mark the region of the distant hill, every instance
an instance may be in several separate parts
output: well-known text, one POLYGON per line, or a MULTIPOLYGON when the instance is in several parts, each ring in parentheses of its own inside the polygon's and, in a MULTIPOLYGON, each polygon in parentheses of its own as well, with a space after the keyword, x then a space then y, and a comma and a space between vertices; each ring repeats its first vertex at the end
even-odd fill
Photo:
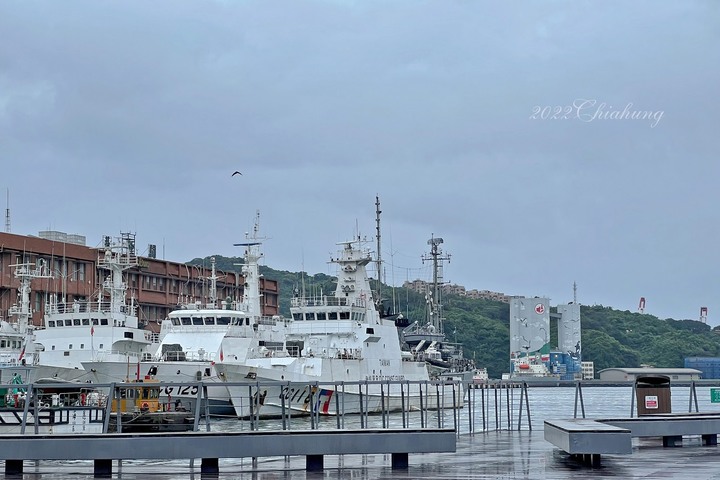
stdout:
MULTIPOLYGON (((684 367, 684 357, 699 356, 720 356, 720 331, 698 321, 686 320, 660 319, 651 315, 616 310, 602 306, 581 306, 582 342, 583 361, 594 361, 596 371, 612 367, 639 367, 642 363, 659 367, 684 367)), ((463 343, 466 357, 475 359, 477 367, 486 367, 491 378, 498 378, 509 369, 509 307, 506 303, 447 294, 444 298, 445 310, 445 331, 449 339, 463 343)), ((289 305, 294 289, 305 289, 306 293, 333 293, 335 277, 323 274, 309 275, 305 273, 275 270, 261 265, 260 271, 266 278, 278 281, 280 290, 280 310, 283 315, 289 315, 289 305)), ((386 310, 395 303, 395 309, 411 319, 423 320, 425 304, 423 296, 407 289, 382 285, 382 294, 386 310)), ((238 272, 241 258, 215 256, 218 269, 238 272)), ((209 257, 195 259, 188 263, 198 265, 209 265, 209 257)), ((556 337, 554 328, 550 338, 556 337)), ((370 280, 376 290, 376 282, 370 280)))

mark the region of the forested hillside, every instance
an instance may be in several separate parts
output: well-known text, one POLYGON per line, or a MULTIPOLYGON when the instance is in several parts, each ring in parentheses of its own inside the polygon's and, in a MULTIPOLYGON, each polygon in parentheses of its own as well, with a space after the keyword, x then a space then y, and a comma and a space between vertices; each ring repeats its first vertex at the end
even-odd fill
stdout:
MULTIPOLYGON (((655 316, 616 310, 602 306, 581 306, 582 360, 595 362, 595 372, 610 367, 639 367, 642 363, 660 367, 683 367, 685 356, 720 356, 720 332, 698 321, 688 320, 659 319, 655 316)), ((487 367, 491 378, 498 378, 509 369, 509 304, 447 294, 444 298, 445 310, 445 332, 449 339, 463 344, 466 357, 474 359, 478 367, 487 367)), ((306 293, 330 293, 334 291, 334 277, 323 274, 310 275, 276 270, 261 265, 260 271, 266 278, 278 281, 280 290, 280 310, 283 315, 289 315, 289 301, 294 289, 304 289, 306 293)), ((406 289, 383 286, 381 290, 385 308, 392 307, 409 318, 422 322, 425 315, 425 301, 422 295, 406 289)), ((220 270, 239 270, 235 263, 240 263, 240 258, 215 257, 220 270)), ((196 259, 188 263, 209 265, 209 259, 196 259)), ((553 327, 550 338, 556 341, 555 329, 553 327)))

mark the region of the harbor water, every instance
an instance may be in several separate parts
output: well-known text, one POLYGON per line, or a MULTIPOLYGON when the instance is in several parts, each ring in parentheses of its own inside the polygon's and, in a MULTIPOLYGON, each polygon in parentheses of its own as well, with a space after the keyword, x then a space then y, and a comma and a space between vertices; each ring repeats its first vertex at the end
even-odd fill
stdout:
MULTIPOLYGON (((530 426, 524 410, 519 428, 521 389, 493 390, 471 390, 465 409, 445 411, 439 419, 438 412, 427 412, 428 427, 457 427, 457 453, 409 455, 409 470, 391 470, 390 455, 326 456, 324 472, 305 472, 305 457, 220 459, 220 478, 261 479, 345 478, 354 479, 402 478, 406 479, 467 478, 494 479, 526 478, 539 479, 587 478, 665 478, 720 479, 720 457, 718 447, 702 447, 699 439, 688 439, 682 448, 662 448, 662 439, 634 439, 633 455, 604 456, 601 467, 591 468, 578 464, 543 439, 543 420, 553 418, 572 418, 575 411, 576 387, 530 386, 528 390, 530 426)), ((583 386, 582 393, 586 418, 630 417, 633 390, 631 386, 583 386)), ((199 461, 154 461, 124 460, 112 478, 162 480, 200 478, 199 461)), ((92 478, 93 464, 87 461, 43 462, 26 462, 23 478, 47 479, 92 478)), ((404 422, 419 422, 419 412, 413 412, 404 419, 400 412, 367 417, 369 428, 398 427, 404 422)), ((673 386, 671 398, 673 412, 696 410, 690 387, 673 386)), ((227 418, 210 420, 211 431, 241 431, 251 429, 250 421, 227 418)), ((711 402, 710 386, 697 386, 696 391, 698 411, 720 413, 720 404, 711 402)), ((312 428, 308 417, 293 417, 288 424, 289 429, 312 428)), ((337 418, 322 416, 314 426, 320 429, 336 429, 337 418)), ((363 420, 358 414, 343 417, 345 428, 361 428, 363 420)), ((260 420, 255 427, 262 430, 282 428, 279 420, 260 420)), ((579 404, 576 411, 582 416, 579 404)))

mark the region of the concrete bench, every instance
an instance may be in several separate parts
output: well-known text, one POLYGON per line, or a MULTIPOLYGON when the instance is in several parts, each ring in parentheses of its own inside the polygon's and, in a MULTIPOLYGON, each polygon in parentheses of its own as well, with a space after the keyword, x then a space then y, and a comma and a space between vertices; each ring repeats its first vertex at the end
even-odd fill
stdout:
POLYGON ((677 447, 682 446, 682 436, 701 436, 703 445, 717 445, 717 436, 720 431, 720 415, 705 413, 669 413, 667 414, 655 414, 626 419, 600 419, 596 421, 630 430, 632 437, 663 437, 663 447, 677 447))
POLYGON ((567 420, 545 420, 544 425, 544 439, 572 456, 594 466, 599 466, 601 454, 632 454, 632 437, 629 429, 618 426, 611 425, 588 419, 571 419, 567 420))
POLYGON ((260 431, 238 432, 188 432, 51 435, 35 434, 13 435, 0 435, 0 460, 5 460, 5 475, 22 475, 24 460, 94 460, 95 476, 109 476, 112 472, 112 460, 133 459, 202 459, 201 474, 219 474, 218 458, 231 458, 306 455, 306 469, 310 471, 322 470, 324 455, 373 454, 391 454, 392 469, 408 469, 408 453, 456 452, 456 433, 454 429, 373 429, 260 431))

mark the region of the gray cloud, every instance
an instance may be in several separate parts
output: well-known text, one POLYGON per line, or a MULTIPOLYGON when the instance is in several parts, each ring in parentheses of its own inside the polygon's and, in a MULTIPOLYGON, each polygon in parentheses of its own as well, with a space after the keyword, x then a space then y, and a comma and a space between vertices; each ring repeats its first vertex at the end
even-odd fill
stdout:
POLYGON ((258 207, 268 234, 267 259, 276 268, 324 271, 335 242, 351 236, 357 223, 365 234, 372 235, 374 195, 382 196, 387 252, 393 251, 397 280, 426 273, 419 260, 431 232, 444 238, 455 259, 446 269, 446 278, 467 286, 529 295, 546 294, 558 302, 570 300, 572 281, 580 283, 580 301, 634 309, 640 295, 648 298, 648 310, 661 316, 696 317, 701 304, 720 313, 715 275, 717 226, 717 126, 720 43, 717 6, 711 2, 564 2, 509 4, 502 2, 141 2, 5 3, 0 11, 0 156, 3 165, 0 186, 11 187, 14 232, 30 234, 49 227, 86 234, 91 239, 122 228, 135 230, 149 243, 165 243, 168 258, 183 260, 212 253, 237 254, 231 246, 250 226, 258 207), (567 119, 530 119, 534 108, 572 106, 577 99, 593 100, 611 110, 631 109, 664 113, 653 129, 650 120, 579 119, 571 107, 567 119), (238 168, 243 178, 228 176, 238 168))

